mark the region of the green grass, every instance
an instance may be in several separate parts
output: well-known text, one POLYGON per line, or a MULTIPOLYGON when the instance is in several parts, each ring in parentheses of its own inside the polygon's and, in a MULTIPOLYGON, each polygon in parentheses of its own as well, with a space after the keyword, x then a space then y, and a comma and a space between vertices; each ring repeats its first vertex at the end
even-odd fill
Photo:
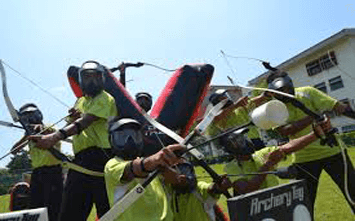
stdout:
POLYGON ((0 196, 0 213, 9 212, 9 206, 10 196, 11 195, 8 194, 0 196))
MULTIPOLYGON (((326 173, 322 173, 320 179, 318 192, 316 200, 315 209, 315 221, 332 221, 355 220, 354 215, 352 215, 350 208, 347 203, 341 192, 331 179, 326 173)), ((0 196, 0 213, 8 212, 9 202, 9 195, 0 196)), ((227 213, 227 207, 226 198, 222 195, 218 202, 227 213)), ((355 165, 355 148, 350 148, 348 151, 349 155, 354 163, 355 165)), ((219 174, 223 174, 223 165, 213 165, 213 167, 219 174)), ((206 172, 201 168, 197 166, 196 173, 200 176, 207 176, 206 172)), ((88 220, 93 221, 95 220, 95 207, 92 211, 88 220)), ((200 178, 208 182, 212 182, 210 178, 200 178)), ((281 166, 288 164, 290 162, 284 162, 281 166)), ((283 180, 283 182, 287 182, 287 180, 283 180)))
MULTIPOLYGON (((349 206, 343 195, 336 185, 327 173, 323 172, 321 175, 319 183, 316 201, 315 206, 315 221, 333 221, 335 220, 340 221, 345 221, 355 220, 355 215, 353 215, 349 206)), ((228 211, 227 206, 226 198, 222 195, 218 202, 226 212, 228 211)), ((354 165, 355 165, 355 148, 349 148, 348 153, 354 165)), ((223 165, 214 165, 212 166, 218 174, 223 174, 223 165)), ((207 176, 207 173, 200 167, 196 167, 196 174, 203 176, 207 176)), ((289 158, 289 161, 284 162, 278 166, 285 166, 291 163, 289 158)), ((203 178, 199 180, 203 180, 207 182, 212 182, 211 178, 203 178)), ((287 183, 289 180, 281 180, 282 183, 287 183)))

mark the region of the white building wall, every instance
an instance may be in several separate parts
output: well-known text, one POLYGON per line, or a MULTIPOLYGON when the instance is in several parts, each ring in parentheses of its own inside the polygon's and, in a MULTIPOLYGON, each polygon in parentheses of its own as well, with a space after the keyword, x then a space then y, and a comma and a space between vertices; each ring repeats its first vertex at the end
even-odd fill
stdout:
MULTIPOLYGON (((340 100, 347 98, 351 101, 355 100, 355 37, 351 37, 339 41, 332 45, 330 45, 315 53, 301 60, 295 65, 286 69, 289 74, 293 80, 295 87, 308 86, 313 86, 320 83, 325 82, 327 88, 327 92, 330 96, 340 100), (306 64, 332 51, 334 51, 338 63, 339 64, 327 70, 325 70, 313 76, 308 76, 306 68, 306 64), (329 80, 337 76, 341 76, 344 86, 345 87, 332 91, 330 89, 329 80)), ((333 126, 338 127, 339 129, 343 126, 355 124, 355 120, 345 117, 336 117, 332 119, 333 126)))

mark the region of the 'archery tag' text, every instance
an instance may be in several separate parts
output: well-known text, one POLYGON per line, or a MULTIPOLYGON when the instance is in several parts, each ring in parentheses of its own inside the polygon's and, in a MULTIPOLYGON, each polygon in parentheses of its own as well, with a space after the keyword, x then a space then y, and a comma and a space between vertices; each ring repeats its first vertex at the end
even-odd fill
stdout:
POLYGON ((304 197, 304 189, 303 187, 297 188, 296 186, 292 186, 292 190, 287 192, 276 195, 272 194, 271 192, 270 197, 262 199, 257 198, 253 198, 251 201, 250 216, 257 215, 255 214, 261 213, 280 206, 286 205, 287 207, 292 205, 292 201, 295 200, 303 201, 304 197))

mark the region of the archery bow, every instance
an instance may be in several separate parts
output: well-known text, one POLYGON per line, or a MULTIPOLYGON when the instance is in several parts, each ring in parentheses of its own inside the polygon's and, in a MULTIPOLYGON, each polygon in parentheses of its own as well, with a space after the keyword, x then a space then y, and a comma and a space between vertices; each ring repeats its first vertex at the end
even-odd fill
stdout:
POLYGON ((9 127, 13 127, 21 129, 25 129, 22 127, 9 122, 1 121, 0 120, 0 125, 3 126, 9 127))
MULTIPOLYGON (((317 120, 321 120, 324 119, 324 116, 321 116, 315 113, 309 109, 302 103, 295 99, 295 97, 287 96, 291 98, 292 104, 293 105, 303 111, 303 112, 317 120)), ((354 201, 350 196, 347 183, 348 183, 347 176, 347 161, 346 159, 344 147, 340 145, 343 158, 344 165, 344 169, 345 177, 344 175, 345 183, 344 181, 345 190, 345 194, 347 198, 352 205, 355 205, 354 201)), ((330 146, 338 145, 338 142, 334 135, 337 131, 338 130, 334 127, 331 131, 326 134, 326 138, 321 140, 321 144, 325 144, 326 143, 330 146)), ((264 61, 259 59, 242 57, 233 57, 236 58, 242 58, 251 59, 255 60, 260 61, 265 68, 270 71, 278 71, 278 68, 272 67, 269 62, 264 61)), ((355 117, 355 115, 352 110, 347 110, 347 111, 344 115, 348 117, 353 118, 355 117)), ((228 78, 234 86, 233 80, 229 76, 228 78)), ((309 174, 311 177, 318 181, 319 180, 310 174, 309 174)), ((226 57, 227 55, 222 51, 220 52, 226 57)), ((278 93, 284 96, 287 94, 278 92, 278 93)), ((227 64, 229 65, 227 58, 226 60, 227 64)), ((253 88, 251 87, 247 87, 251 89, 253 88)), ((262 89, 260 88, 254 88, 257 89, 262 89)), ((267 91, 267 89, 265 90, 263 91, 267 91)), ((303 168, 298 167, 301 169, 303 168)), ((338 141, 341 142, 341 140, 338 141)), ((232 57, 234 56, 229 56, 232 57)), ((229 67, 232 69, 230 66, 229 67)))
MULTIPOLYGON (((175 154, 182 155, 187 153, 197 160, 198 164, 204 168, 208 172, 215 182, 219 182, 222 178, 211 168, 208 165, 203 159, 203 155, 190 145, 189 142, 197 135, 204 132, 207 128, 209 124, 213 121, 213 118, 217 115, 227 102, 227 99, 220 102, 215 106, 211 109, 207 116, 200 122, 190 134, 185 137, 185 139, 181 137, 163 125, 159 123, 153 119, 148 115, 144 113, 145 118, 154 126, 159 130, 163 132, 181 144, 186 145, 190 148, 185 151, 177 153, 175 154)), ((151 173, 142 184, 138 184, 111 207, 112 208, 99 219, 102 221, 111 221, 118 217, 121 214, 143 195, 145 189, 151 182, 160 172, 157 168, 156 170, 151 173)), ((232 197, 228 192, 224 192, 225 196, 228 198, 232 197)))
POLYGON ((177 70, 166 69, 153 64, 140 62, 134 63, 128 63, 123 62, 117 67, 111 68, 110 70, 112 73, 118 70, 120 71, 120 81, 125 88, 126 84, 126 68, 129 67, 134 67, 138 68, 144 65, 155 67, 155 68, 170 72, 177 70))
MULTIPOLYGON (((14 122, 19 122, 20 119, 17 111, 14 107, 9 97, 7 87, 6 80, 6 76, 5 71, 2 60, 0 60, 0 71, 1 73, 3 94, 6 105, 14 122)), ((23 124, 22 126, 24 126, 23 124)))
MULTIPOLYGON (((18 111, 17 111, 12 103, 8 94, 7 86, 6 81, 6 75, 2 60, 0 60, 0 69, 2 81, 2 89, 5 102, 8 110, 14 122, 19 122, 22 126, 22 127, 26 132, 27 136, 32 134, 28 124, 26 124, 22 121, 18 111)), ((49 151, 57 158, 66 161, 70 160, 64 155, 57 150, 53 148, 50 148, 49 151)), ((25 141, 14 148, 7 154, 0 159, 0 160, 12 153, 12 152, 21 148, 27 145, 29 141, 27 140, 25 141)), ((48 129, 49 128, 46 128, 39 133, 41 133, 48 129)), ((65 117, 58 121, 57 123, 65 119, 65 117)))

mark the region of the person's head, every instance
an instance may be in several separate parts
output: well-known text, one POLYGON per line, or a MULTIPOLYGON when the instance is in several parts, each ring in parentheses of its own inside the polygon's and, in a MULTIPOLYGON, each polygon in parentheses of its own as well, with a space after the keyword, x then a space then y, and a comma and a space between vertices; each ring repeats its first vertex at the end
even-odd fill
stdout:
POLYGON ((219 89, 212 93, 209 98, 209 102, 214 106, 218 104, 221 101, 225 99, 229 99, 224 107, 224 108, 229 106, 234 103, 233 102, 227 90, 223 89, 219 89))
POLYGON ((106 71, 104 66, 95 61, 88 61, 84 62, 79 70, 79 85, 83 92, 83 94, 92 97, 94 97, 100 93, 104 88, 104 83, 105 79, 104 75, 105 71, 106 71))
POLYGON ((140 92, 135 95, 136 101, 145 112, 147 112, 151 109, 152 105, 152 96, 148 93, 144 92, 140 92))
MULTIPOLYGON (((292 80, 287 73, 288 72, 278 71, 280 70, 276 71, 273 71, 267 78, 268 88, 293 95, 295 94, 294 86, 292 80)), ((280 95, 281 94, 274 94, 275 98, 279 100, 284 102, 288 102, 290 101, 289 97, 280 95)))
POLYGON ((41 112, 37 106, 35 104, 31 103, 28 103, 19 108, 19 115, 23 123, 24 122, 26 124, 42 124, 43 118, 43 116, 41 112))
POLYGON ((196 187, 197 181, 194 169, 194 167, 191 163, 187 162, 183 162, 173 166, 174 167, 164 169, 163 174, 164 179, 165 183, 170 184, 176 193, 184 194, 185 193, 190 193, 194 191, 196 187))
POLYGON ((249 139, 246 134, 247 133, 249 129, 248 128, 245 128, 238 130, 221 137, 219 141, 222 146, 226 152, 236 157, 241 156, 251 156, 255 151, 253 143, 249 139))
POLYGON ((133 119, 129 118, 114 118, 109 120, 109 139, 111 146, 113 154, 125 160, 132 160, 138 157, 143 156, 144 152, 143 148, 144 146, 143 136, 142 129, 142 125, 137 121, 133 119))

